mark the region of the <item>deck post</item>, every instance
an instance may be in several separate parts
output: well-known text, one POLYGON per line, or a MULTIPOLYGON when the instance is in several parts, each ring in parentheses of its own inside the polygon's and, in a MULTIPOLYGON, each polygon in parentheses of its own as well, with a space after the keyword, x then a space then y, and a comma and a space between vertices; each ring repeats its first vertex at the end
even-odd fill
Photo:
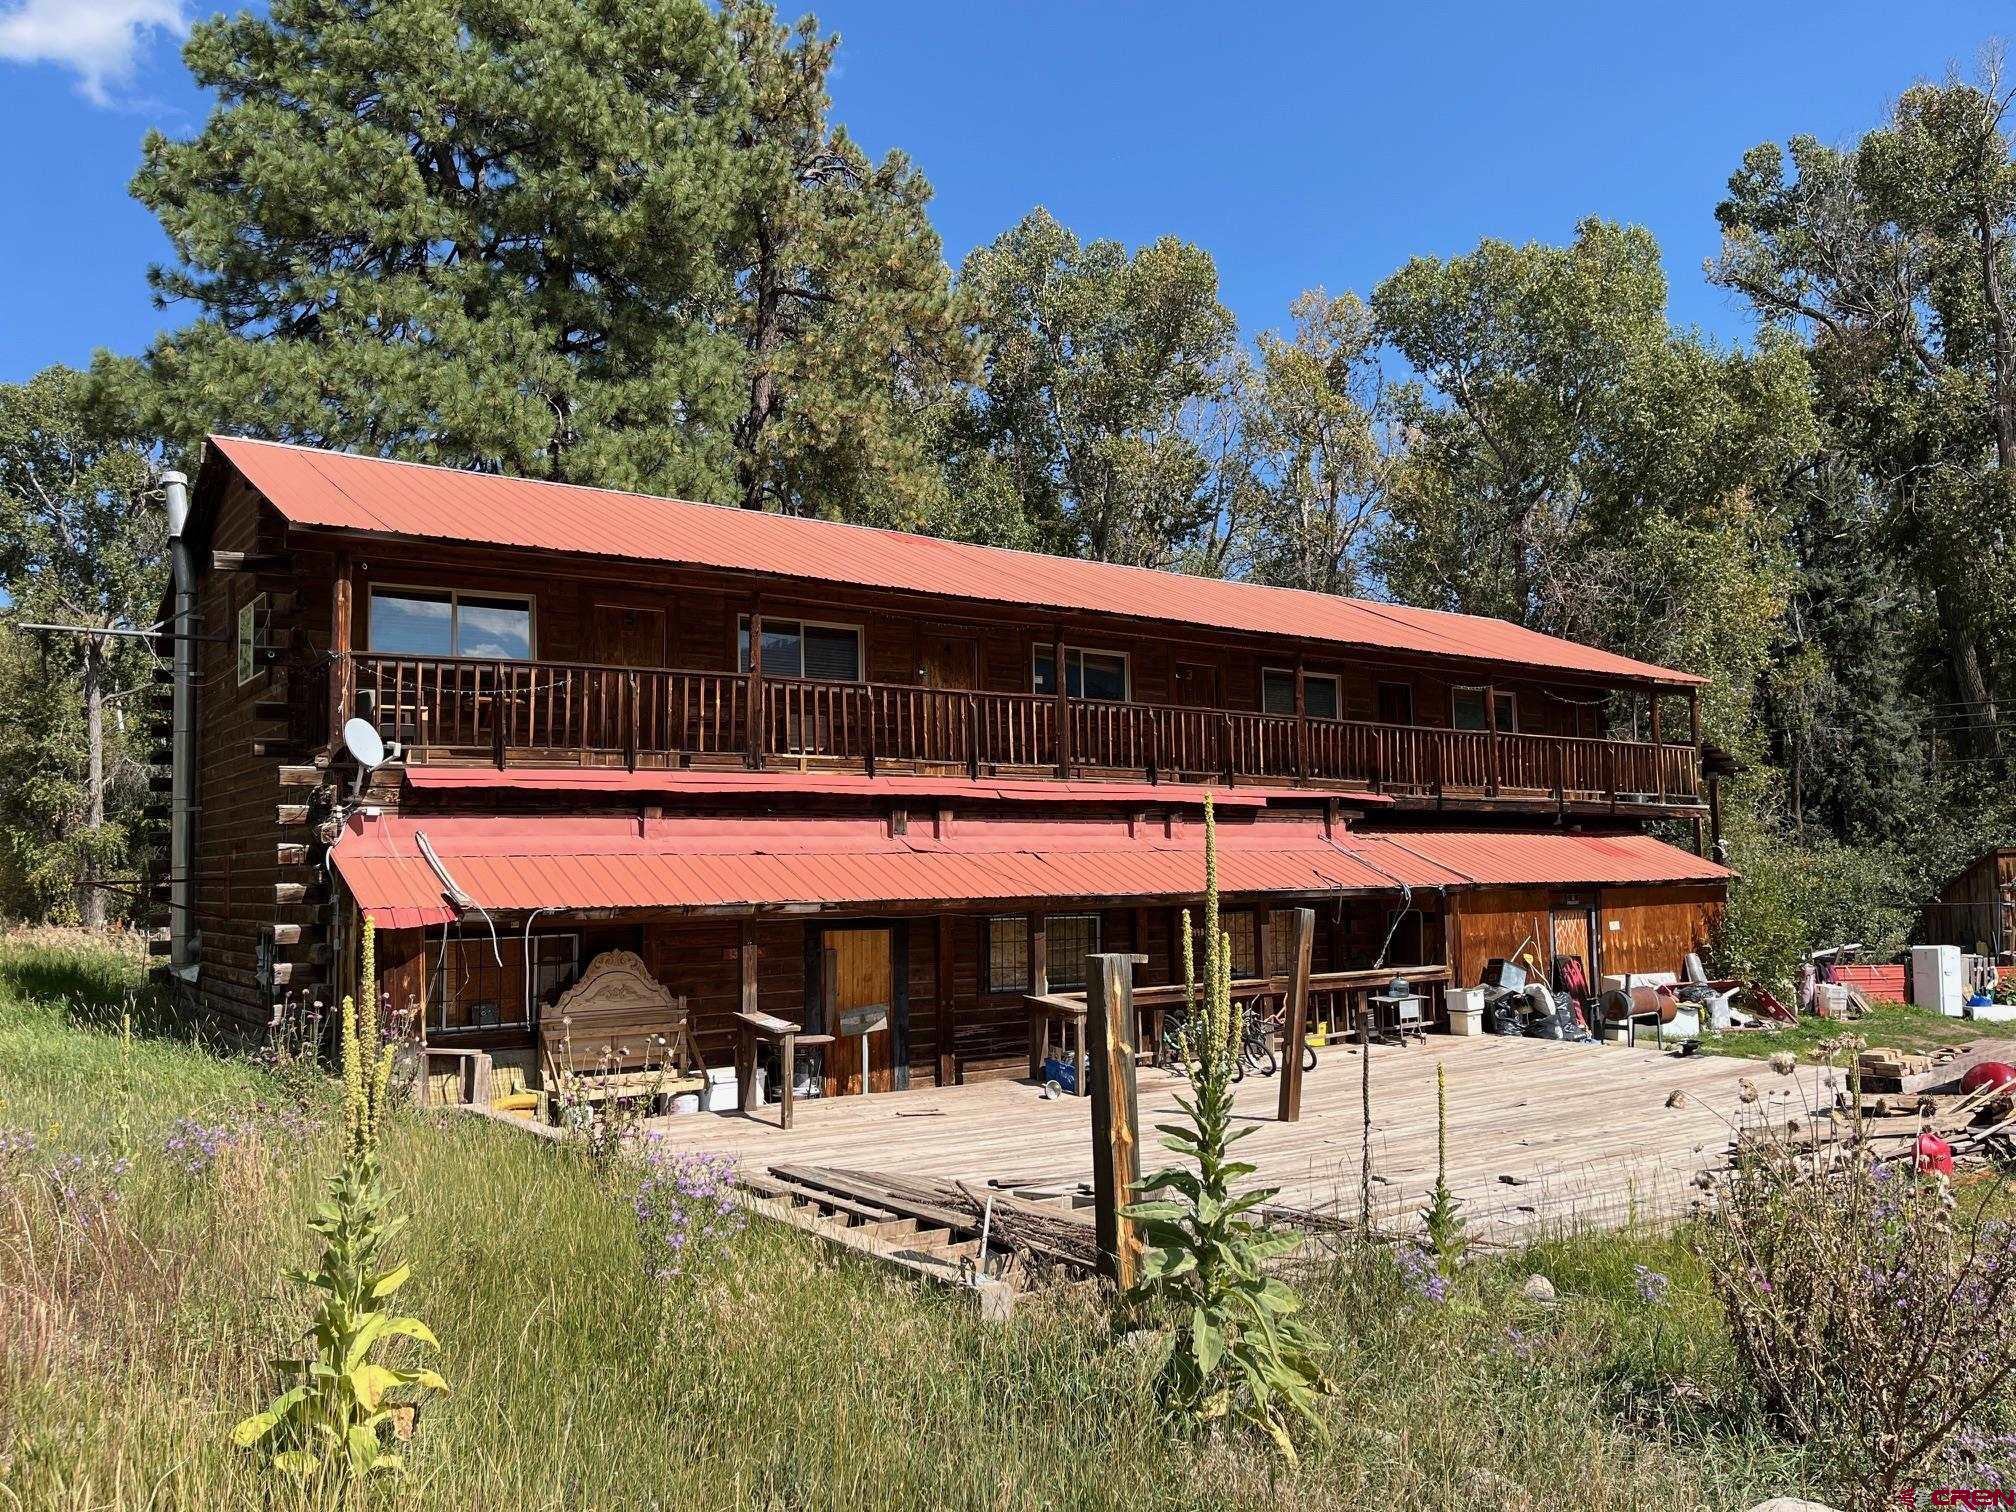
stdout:
POLYGON ((955 988, 955 936, 954 915, 944 911, 937 917, 934 997, 936 1001, 935 1034, 936 1084, 942 1087, 950 1084, 956 1078, 956 1063, 953 1018, 953 999, 955 988))
POLYGON ((1071 766, 1071 739, 1067 687, 1066 652, 1063 630, 1060 625, 1056 630, 1053 649, 1053 677, 1055 706, 1057 773, 1060 779, 1069 779, 1071 766))
POLYGON ((507 764, 507 734, 505 724, 505 665, 501 660, 493 663, 492 668, 493 685, 491 703, 492 751, 494 766, 501 771, 507 764))
POLYGON ((761 597, 752 602, 748 621, 749 651, 747 680, 748 714, 748 745, 747 764, 758 771, 764 767, 765 723, 762 654, 762 624, 761 597))
POLYGON ((1551 744, 1554 795, 1557 809, 1557 815, 1565 814, 1565 746, 1560 737, 1556 737, 1551 744))
POLYGON ((1605 760, 1607 795, 1610 808, 1614 812, 1618 805, 1617 743, 1613 734, 1605 739, 1605 760))
MULTIPOLYGON (((347 554, 338 554, 332 591, 330 647, 331 661, 329 685, 329 749, 332 753, 342 747, 344 723, 354 713, 356 666, 351 654, 353 647, 353 608, 352 563, 347 554)), ((380 710, 372 710, 373 724, 378 722, 380 710)))
POLYGON ((1298 781, 1307 782, 1309 774, 1309 747, 1306 702, 1306 673, 1304 652, 1297 650, 1294 671, 1294 701, 1297 730, 1296 760, 1298 781))
POLYGON ((1489 757, 1487 769, 1487 790, 1489 797, 1498 797, 1501 783, 1500 729, 1497 712, 1495 683, 1485 686, 1485 708, 1489 745, 1489 757))
POLYGON ((968 775, 971 779, 978 780, 981 766, 978 706, 977 697, 973 691, 967 690, 964 701, 968 775))
MULTIPOLYGON (((1028 916, 1029 988, 1032 995, 1045 996, 1050 992, 1047 957, 1047 941, 1043 916, 1033 913, 1028 916)), ((1032 1013, 1030 1019, 1029 1052, 1030 1078, 1040 1084, 1044 1079, 1044 1061, 1048 1046, 1047 1017, 1032 1013)), ((1081 1087, 1076 1090, 1082 1096, 1086 1089, 1081 1087)), ((987 952, 982 949, 983 967, 987 952)))
POLYGON ((865 730, 863 734, 863 747, 865 774, 871 778, 876 774, 877 750, 877 694, 874 686, 870 685, 860 689, 861 700, 865 703, 865 730))
POLYGON ((1283 911, 1292 930, 1292 968, 1285 1005, 1284 1032, 1277 1117, 1283 1123, 1300 1121, 1303 1070, 1302 1053, 1307 1032, 1310 972, 1314 929, 1314 910, 1309 907, 1283 911))
POLYGON ((1133 954, 1106 953, 1093 955, 1088 960, 1087 1015, 1092 1044, 1091 1065, 1095 1230, 1102 1272, 1124 1293, 1137 1283, 1144 1247, 1137 1224, 1120 1213, 1133 1200, 1140 1178, 1136 1068, 1136 1029, 1132 987, 1133 954))
POLYGON ((1649 696, 1651 742, 1653 747, 1655 776, 1659 801, 1664 804, 1666 796, 1666 780, 1663 755, 1664 747, 1661 724, 1661 700, 1658 691, 1654 689, 1649 696))
POLYGON ((638 726, 640 695, 640 679, 637 671, 632 670, 627 673, 624 688, 626 703, 625 730, 625 752, 626 770, 634 772, 638 769, 640 743, 638 726))

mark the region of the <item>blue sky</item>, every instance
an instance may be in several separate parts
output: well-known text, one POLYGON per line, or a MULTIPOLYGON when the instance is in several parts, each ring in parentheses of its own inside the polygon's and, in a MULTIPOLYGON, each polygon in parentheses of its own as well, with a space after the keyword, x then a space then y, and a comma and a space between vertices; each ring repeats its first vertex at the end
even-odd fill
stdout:
MULTIPOLYGON (((1675 318, 1735 339, 1748 324, 1698 270, 1716 246, 1713 206, 1745 147, 1802 131, 1845 142, 1880 121, 1886 102, 1914 81, 1972 67, 1983 42, 2016 29, 2007 7, 1976 3, 1696 4, 1354 4, 942 3, 834 0, 817 11, 843 38, 836 113, 871 151, 902 146, 937 186, 935 215, 953 262, 1040 203, 1081 234, 1137 243, 1168 232, 1197 242, 1216 256, 1226 300, 1249 332, 1285 322, 1288 300, 1310 285, 1365 290, 1411 255, 1460 253, 1484 238, 1566 240, 1577 218, 1591 213, 1647 225, 1665 248, 1675 318)), ((0 203, 10 208, 0 258, 0 381, 20 379, 51 361, 85 362, 97 346, 132 352, 179 316, 150 308, 143 269, 167 251, 155 225, 125 194, 145 128, 188 134, 209 108, 180 68, 176 28, 211 7, 186 0, 0 0, 0 203)))

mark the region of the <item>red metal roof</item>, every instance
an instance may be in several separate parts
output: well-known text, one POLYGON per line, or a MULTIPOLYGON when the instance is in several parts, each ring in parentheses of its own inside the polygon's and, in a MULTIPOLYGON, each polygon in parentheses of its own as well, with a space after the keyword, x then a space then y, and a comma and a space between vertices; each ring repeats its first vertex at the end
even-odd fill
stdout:
MULTIPOLYGON (((1203 891, 1202 825, 1190 822, 1167 836, 1158 825, 1130 836, 1125 820, 956 821, 952 834, 891 836, 881 819, 738 818, 650 820, 537 816, 407 816, 354 820, 331 851, 338 870, 359 906, 383 928, 411 928, 446 922, 458 916, 417 843, 422 833, 458 886, 489 911, 780 908, 1085 898, 1186 898, 1203 891)), ((1268 822, 1220 826, 1220 880, 1226 894, 1372 892, 1455 883, 1455 876, 1402 850, 1353 835, 1325 839, 1320 823, 1268 822)))
POLYGON ((210 443, 292 524, 677 564, 1080 613, 1113 614, 1383 650, 1433 654, 1624 680, 1691 686, 1703 679, 1495 620, 1294 590, 952 542, 902 532, 365 457, 242 438, 213 436, 210 443))
POLYGON ((499 768, 420 765, 405 767, 404 784, 418 791, 494 791, 706 797, 772 794, 883 797, 1082 805, 1088 802, 1201 807, 1207 792, 1220 809, 1261 808, 1272 802, 1295 801, 1308 806, 1335 795, 1350 809, 1389 805, 1390 797, 1367 793, 1331 794, 1315 790, 1256 786, 1211 787, 1201 784, 1084 781, 969 779, 831 772, 819 773, 647 769, 635 771, 609 767, 499 768))
POLYGON ((1408 831, 1395 829, 1374 832, 1384 842, 1458 874, 1465 883, 1489 885, 1596 885, 1724 880, 1734 875, 1728 868, 1647 835, 1634 833, 1606 836, 1553 832, 1511 832, 1484 830, 1408 831))
MULTIPOLYGON (((880 818, 731 817, 654 819, 533 815, 359 818, 340 837, 331 854, 353 898, 384 928, 422 927, 458 917, 418 844, 422 833, 458 886, 491 912, 520 913, 537 908, 596 910, 860 907, 912 903, 1094 898, 1178 899, 1200 895, 1204 883, 1201 823, 1131 828, 1125 820, 1084 817, 1019 822, 958 818, 942 838, 923 825, 894 837, 880 818)), ((1220 881, 1225 893, 1371 893, 1496 883, 1573 884, 1699 880, 1728 875, 1723 869, 1645 836, 1606 838, 1549 834, 1324 834, 1320 823, 1255 817, 1220 825, 1220 881)))

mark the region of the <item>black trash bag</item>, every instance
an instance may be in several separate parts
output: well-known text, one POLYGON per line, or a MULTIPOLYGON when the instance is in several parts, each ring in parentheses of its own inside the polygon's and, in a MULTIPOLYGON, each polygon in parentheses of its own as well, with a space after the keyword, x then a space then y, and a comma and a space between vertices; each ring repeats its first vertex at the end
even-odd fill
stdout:
POLYGON ((1518 1036, 1523 1032, 1523 998, 1517 993, 1508 993, 1492 1003, 1486 1012, 1486 1027, 1488 1032, 1497 1035, 1518 1036))

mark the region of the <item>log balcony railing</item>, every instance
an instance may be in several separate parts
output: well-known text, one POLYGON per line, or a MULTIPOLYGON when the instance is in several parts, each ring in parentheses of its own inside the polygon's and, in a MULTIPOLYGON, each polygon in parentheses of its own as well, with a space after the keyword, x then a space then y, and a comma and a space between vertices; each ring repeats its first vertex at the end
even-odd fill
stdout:
POLYGON ((1244 711, 1065 699, 1051 695, 759 677, 738 673, 357 653, 338 669, 347 685, 337 705, 368 717, 415 762, 487 762, 498 767, 577 764, 651 768, 705 767, 1095 778, 1306 786, 1388 794, 1402 800, 1507 800, 1568 805, 1698 807, 1703 799, 1696 745, 1396 725, 1244 711))

